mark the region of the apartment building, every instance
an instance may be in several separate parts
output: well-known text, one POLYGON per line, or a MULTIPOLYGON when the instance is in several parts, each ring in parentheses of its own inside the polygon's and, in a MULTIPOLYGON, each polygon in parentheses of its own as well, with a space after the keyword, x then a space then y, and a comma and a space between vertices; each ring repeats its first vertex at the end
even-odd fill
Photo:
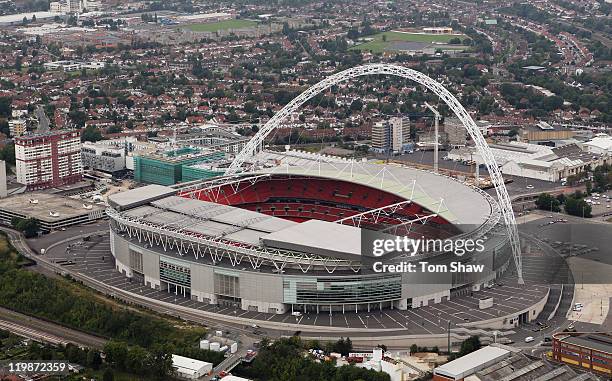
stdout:
POLYGON ((26 135, 15 138, 15 150, 17 177, 18 182, 27 186, 27 190, 35 190, 72 184, 81 180, 83 172, 81 157, 81 148, 80 133, 76 131, 53 131, 45 133, 26 135))

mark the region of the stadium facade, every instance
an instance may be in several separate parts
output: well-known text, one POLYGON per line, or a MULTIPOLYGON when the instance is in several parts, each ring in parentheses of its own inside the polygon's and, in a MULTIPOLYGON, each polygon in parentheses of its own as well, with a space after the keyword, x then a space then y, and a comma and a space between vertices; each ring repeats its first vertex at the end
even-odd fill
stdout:
MULTIPOLYGON (((485 192, 449 177, 412 168, 346 161, 319 160, 296 164, 284 164, 252 172, 199 181, 180 187, 151 185, 110 196, 108 213, 111 227, 111 248, 118 271, 148 286, 210 304, 266 313, 369 311, 383 309, 409 309, 436 303, 486 287, 507 271, 512 259, 511 249, 497 202, 485 192), (483 239, 485 250, 470 259, 485 264, 486 271, 475 274, 442 274, 431 280, 424 274, 398 273, 371 273, 364 266, 363 231, 372 231, 416 237, 483 239)), ((432 252, 398 260, 419 261, 426 257, 440 264, 457 258, 452 253, 432 252)))

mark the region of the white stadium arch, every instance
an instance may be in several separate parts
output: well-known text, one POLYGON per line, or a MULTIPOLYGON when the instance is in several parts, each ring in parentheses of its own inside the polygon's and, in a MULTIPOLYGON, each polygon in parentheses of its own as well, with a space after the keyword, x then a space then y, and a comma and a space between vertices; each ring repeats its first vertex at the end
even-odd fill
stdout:
POLYGON ((235 158, 226 172, 228 175, 237 174, 245 161, 252 157, 263 144, 265 138, 288 117, 309 100, 330 87, 353 78, 370 75, 390 75, 405 78, 416 82, 433 92, 449 106, 465 127, 471 137, 484 160, 497 194, 499 204, 505 223, 517 272, 519 283, 523 285, 521 252, 518 233, 510 199, 499 168, 492 152, 474 121, 457 99, 442 85, 425 74, 402 66, 387 64, 366 64, 341 71, 326 78, 309 88, 291 101, 271 118, 255 135, 235 158))

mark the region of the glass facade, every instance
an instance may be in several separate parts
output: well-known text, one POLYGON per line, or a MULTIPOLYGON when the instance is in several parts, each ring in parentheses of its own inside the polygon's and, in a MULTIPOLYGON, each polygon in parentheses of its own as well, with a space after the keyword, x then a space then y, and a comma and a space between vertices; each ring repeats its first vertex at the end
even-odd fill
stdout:
POLYGON ((182 177, 183 171, 183 166, 187 166, 199 163, 205 163, 225 158, 225 152, 219 151, 208 153, 200 153, 196 150, 183 149, 166 153, 162 155, 138 156, 134 156, 134 181, 142 183, 148 183, 169 186, 185 181, 182 177))
POLYGON ((332 304, 336 305, 387 301, 401 299, 401 275, 396 276, 376 277, 343 278, 339 279, 329 278, 285 278, 283 281, 284 303, 295 304, 332 304))
POLYGON ((160 258, 160 280, 170 283, 190 288, 191 286, 191 277, 190 268, 170 260, 164 258, 160 258))

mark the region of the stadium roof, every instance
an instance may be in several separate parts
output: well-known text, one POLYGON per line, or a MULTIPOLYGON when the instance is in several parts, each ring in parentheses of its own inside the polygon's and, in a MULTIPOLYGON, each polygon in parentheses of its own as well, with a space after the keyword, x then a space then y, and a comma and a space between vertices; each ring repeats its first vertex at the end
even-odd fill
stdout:
POLYGON ((124 212, 127 216, 140 218, 145 222, 168 228, 182 229, 210 237, 222 237, 227 239, 252 245, 260 245, 260 239, 270 234, 299 224, 295 222, 235 207, 204 201, 174 196, 170 196, 153 201, 148 205, 142 205, 124 212))
POLYGON ((484 195, 457 180, 444 176, 408 167, 391 165, 384 166, 373 163, 322 163, 314 162, 310 165, 303 166, 280 165, 280 166, 261 170, 260 173, 290 174, 321 177, 341 180, 381 189, 412 201, 434 213, 438 213, 441 217, 453 224, 470 225, 469 230, 484 223, 491 214, 491 205, 484 195))
POLYGON ((316 220, 311 220, 297 224, 267 235, 262 238, 263 243, 268 246, 287 250, 305 252, 326 256, 330 256, 338 258, 347 258, 347 255, 353 256, 357 256, 361 255, 361 229, 356 227, 331 222, 316 220))
POLYGON ((109 204, 114 208, 118 210, 123 210, 146 204, 152 201, 172 195, 176 193, 176 190, 172 188, 160 185, 149 185, 145 186, 119 193, 114 194, 109 196, 108 199, 109 204))

